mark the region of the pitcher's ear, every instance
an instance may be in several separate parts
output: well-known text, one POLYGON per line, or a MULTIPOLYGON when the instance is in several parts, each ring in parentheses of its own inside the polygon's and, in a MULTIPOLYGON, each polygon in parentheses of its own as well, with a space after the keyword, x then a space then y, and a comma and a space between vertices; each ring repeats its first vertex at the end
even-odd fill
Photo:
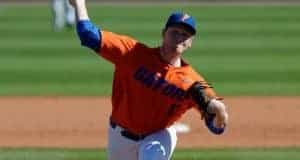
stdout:
POLYGON ((188 46, 190 49, 192 46, 193 40, 191 40, 188 46))

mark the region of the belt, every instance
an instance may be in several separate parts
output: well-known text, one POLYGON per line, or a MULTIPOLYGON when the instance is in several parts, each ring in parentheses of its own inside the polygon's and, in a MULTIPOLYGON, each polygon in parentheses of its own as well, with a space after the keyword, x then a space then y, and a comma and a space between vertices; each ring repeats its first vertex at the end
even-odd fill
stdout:
MULTIPOLYGON (((137 141, 142 140, 147 136, 149 136, 145 134, 139 135, 135 134, 127 130, 123 129, 122 130, 120 133, 122 136, 134 141, 137 141)), ((110 125, 114 130, 117 126, 117 124, 111 120, 110 121, 110 125)))

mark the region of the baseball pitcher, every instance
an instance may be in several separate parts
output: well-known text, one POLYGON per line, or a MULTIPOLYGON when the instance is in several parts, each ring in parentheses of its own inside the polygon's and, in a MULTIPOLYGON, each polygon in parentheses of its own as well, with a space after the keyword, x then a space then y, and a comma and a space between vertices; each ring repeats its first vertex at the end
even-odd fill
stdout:
POLYGON ((113 64, 115 68, 114 75, 112 97, 112 112, 109 118, 108 141, 108 146, 107 151, 109 160, 169 160, 175 148, 177 140, 176 132, 172 125, 188 110, 195 107, 204 118, 204 123, 211 132, 215 134, 223 134, 228 121, 228 116, 225 105, 216 95, 211 86, 205 81, 203 77, 192 68, 187 62, 182 59, 182 54, 192 46, 193 37, 196 35, 196 24, 194 18, 185 13, 175 12, 170 15, 162 31, 162 43, 159 47, 151 48, 131 37, 110 32, 97 27, 89 20, 85 0, 70 0, 70 2, 75 8, 77 20, 77 32, 82 45, 95 51, 95 53, 113 64))

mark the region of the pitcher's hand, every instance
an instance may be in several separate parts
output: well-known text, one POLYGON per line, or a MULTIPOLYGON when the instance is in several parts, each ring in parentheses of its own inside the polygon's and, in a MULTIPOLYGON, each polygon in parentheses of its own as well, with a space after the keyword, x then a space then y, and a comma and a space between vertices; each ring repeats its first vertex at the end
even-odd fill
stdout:
POLYGON ((213 99, 209 102, 208 106, 207 111, 209 114, 215 114, 215 116, 213 122, 214 126, 218 128, 223 128, 227 125, 228 121, 228 114, 226 110, 226 107, 224 103, 218 100, 214 99, 213 99))

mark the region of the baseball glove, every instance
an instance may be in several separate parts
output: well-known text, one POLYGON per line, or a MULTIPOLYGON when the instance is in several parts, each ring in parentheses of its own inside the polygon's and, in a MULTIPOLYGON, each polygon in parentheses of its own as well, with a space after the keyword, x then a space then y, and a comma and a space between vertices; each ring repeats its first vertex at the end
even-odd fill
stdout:
POLYGON ((209 131, 210 131, 215 134, 219 135, 223 133, 225 131, 225 127, 227 126, 225 126, 221 128, 215 127, 214 124, 214 120, 216 115, 215 114, 211 114, 206 112, 206 114, 205 112, 203 116, 205 123, 205 124, 209 131))
POLYGON ((204 89, 208 87, 204 85, 199 82, 195 82, 190 88, 189 91, 194 101, 198 104, 198 108, 201 113, 202 117, 202 119, 204 119, 206 127, 213 133, 218 135, 223 133, 225 129, 225 125, 221 128, 216 127, 214 126, 214 122, 216 115, 208 112, 208 105, 213 98, 208 96, 205 92, 204 89))

